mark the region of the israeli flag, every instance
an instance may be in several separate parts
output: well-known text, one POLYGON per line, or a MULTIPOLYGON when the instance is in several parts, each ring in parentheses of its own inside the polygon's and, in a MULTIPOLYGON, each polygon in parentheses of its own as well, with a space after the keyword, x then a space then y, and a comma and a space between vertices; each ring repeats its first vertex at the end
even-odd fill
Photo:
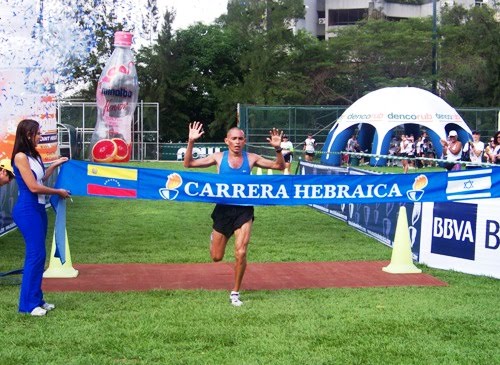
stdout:
POLYGON ((492 178, 492 169, 478 169, 474 170, 457 172, 452 172, 448 173, 448 178, 446 192, 448 200, 461 200, 466 199, 489 198, 491 197, 492 178))

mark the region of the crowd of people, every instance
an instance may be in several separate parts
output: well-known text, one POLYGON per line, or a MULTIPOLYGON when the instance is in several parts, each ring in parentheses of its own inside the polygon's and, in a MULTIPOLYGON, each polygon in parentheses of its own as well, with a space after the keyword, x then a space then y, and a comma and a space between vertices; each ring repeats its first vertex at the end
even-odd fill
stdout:
MULTIPOLYGON (((420 135, 416 137, 412 134, 406 135, 404 134, 399 137, 394 137, 391 141, 388 153, 389 156, 387 166, 399 166, 399 160, 405 174, 411 169, 415 169, 438 166, 437 162, 430 159, 442 159, 448 161, 443 166, 448 170, 460 170, 464 164, 467 169, 479 168, 482 163, 500 164, 500 130, 491 138, 487 144, 481 141, 481 135, 479 131, 472 131, 472 139, 463 145, 459 140, 457 131, 451 129, 446 139, 441 139, 440 143, 442 147, 442 153, 439 157, 434 146, 426 131, 422 131, 420 135)), ((361 152, 361 148, 358 142, 356 134, 353 134, 347 142, 345 150, 351 153, 361 152)), ((342 163, 349 164, 349 154, 345 154, 342 159, 342 163)))

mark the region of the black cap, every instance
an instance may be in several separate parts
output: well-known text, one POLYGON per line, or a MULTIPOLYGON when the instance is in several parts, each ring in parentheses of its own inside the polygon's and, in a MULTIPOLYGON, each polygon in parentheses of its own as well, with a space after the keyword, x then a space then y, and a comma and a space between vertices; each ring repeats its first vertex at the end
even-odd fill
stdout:
POLYGON ((288 136, 285 134, 283 134, 282 138, 287 138, 288 140, 288 136))
POLYGON ((471 134, 476 135, 480 135, 480 132, 476 130, 475 130, 471 132, 473 133, 471 134))

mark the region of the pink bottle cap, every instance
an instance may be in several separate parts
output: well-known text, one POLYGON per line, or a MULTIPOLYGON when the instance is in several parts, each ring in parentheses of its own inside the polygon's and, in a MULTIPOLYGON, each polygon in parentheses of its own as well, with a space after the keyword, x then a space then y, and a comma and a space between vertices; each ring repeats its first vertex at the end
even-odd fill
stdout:
POLYGON ((115 33, 114 38, 114 46, 126 46, 130 47, 132 43, 133 34, 129 32, 125 32, 119 31, 115 33))

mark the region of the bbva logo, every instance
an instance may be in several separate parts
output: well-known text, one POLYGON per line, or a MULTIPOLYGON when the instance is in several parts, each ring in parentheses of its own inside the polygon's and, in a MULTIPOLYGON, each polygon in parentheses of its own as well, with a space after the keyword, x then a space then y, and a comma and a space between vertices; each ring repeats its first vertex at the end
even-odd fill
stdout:
POLYGON ((433 230, 433 236, 446 239, 453 239, 457 241, 467 241, 474 244, 474 234, 471 221, 465 220, 461 220, 446 218, 438 217, 434 217, 433 230))

